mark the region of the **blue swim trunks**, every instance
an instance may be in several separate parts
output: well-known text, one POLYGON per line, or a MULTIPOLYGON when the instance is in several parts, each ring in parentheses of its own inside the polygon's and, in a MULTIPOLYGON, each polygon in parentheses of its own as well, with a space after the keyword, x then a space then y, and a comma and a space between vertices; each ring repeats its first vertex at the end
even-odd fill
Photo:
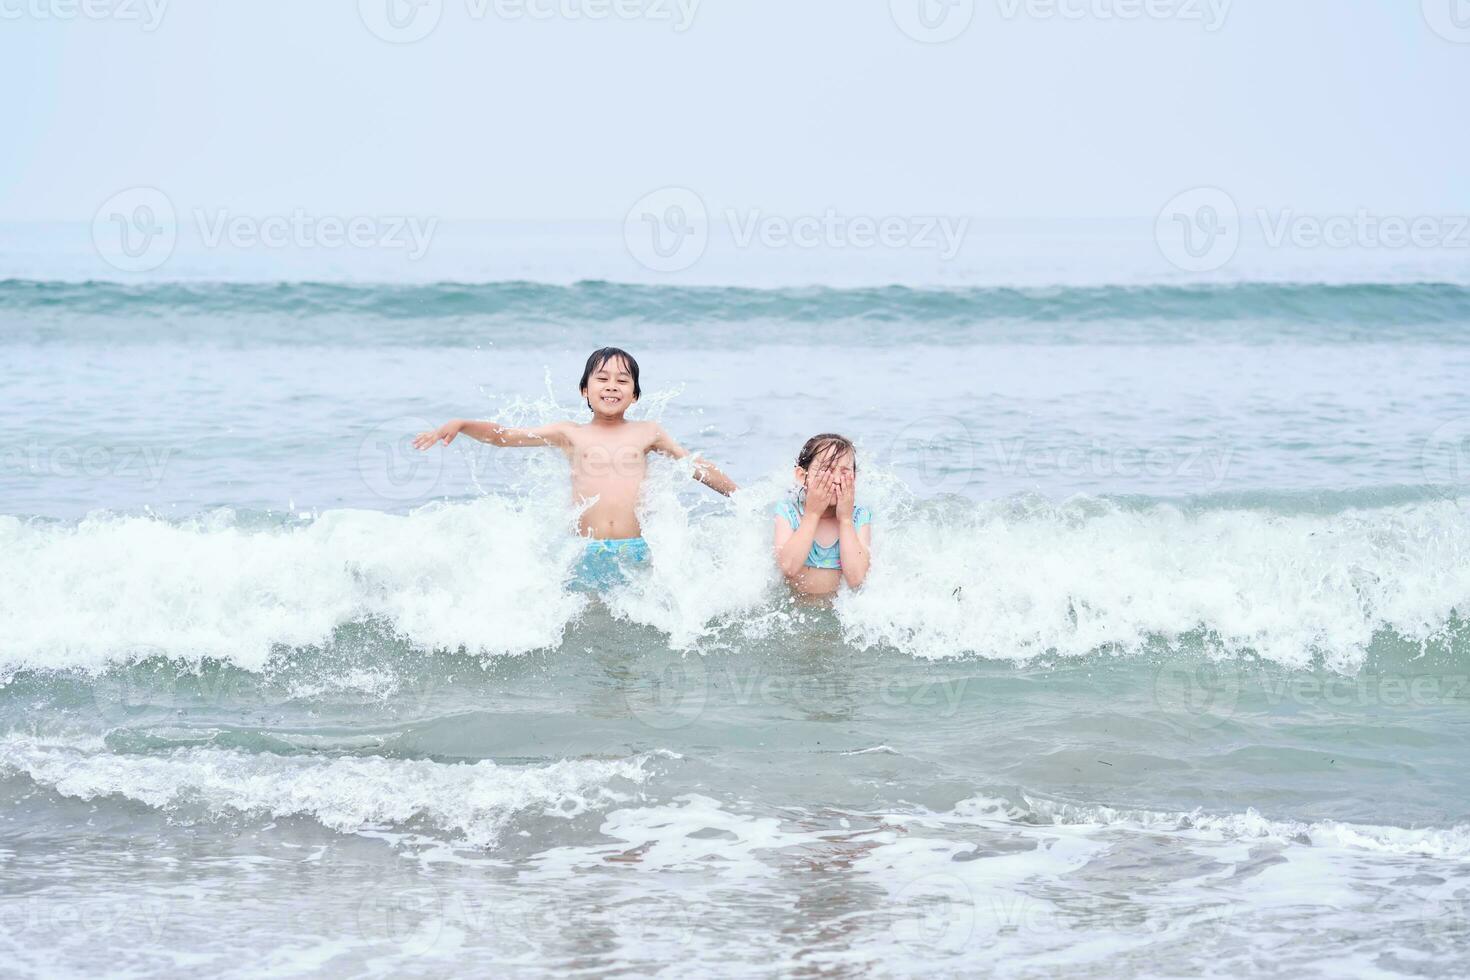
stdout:
POLYGON ((631 566, 645 564, 649 559, 649 547, 642 537, 624 539, 591 539, 587 541, 585 553, 578 564, 573 587, 598 592, 626 581, 626 570, 631 566))

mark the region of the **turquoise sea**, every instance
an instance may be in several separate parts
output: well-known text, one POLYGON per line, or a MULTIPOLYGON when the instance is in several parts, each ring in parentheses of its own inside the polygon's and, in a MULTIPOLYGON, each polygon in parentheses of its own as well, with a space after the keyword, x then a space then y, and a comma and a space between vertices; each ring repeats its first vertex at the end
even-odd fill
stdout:
POLYGON ((586 976, 1464 976, 1470 948, 1470 335, 1470 286, 1408 281, 923 288, 750 288, 574 283, 108 282, 18 279, 0 282, 0 961, 30 973, 586 976), (674 463, 655 464, 645 504, 652 568, 601 597, 567 588, 579 548, 559 458, 465 444, 422 456, 407 441, 430 424, 465 414, 521 423, 580 416, 576 385, 587 352, 612 343, 640 357, 646 416, 721 464, 744 488, 729 501, 692 484, 674 463), (825 606, 792 602, 769 559, 770 516, 804 438, 831 429, 859 443, 859 499, 876 513, 873 574, 865 588, 825 606))

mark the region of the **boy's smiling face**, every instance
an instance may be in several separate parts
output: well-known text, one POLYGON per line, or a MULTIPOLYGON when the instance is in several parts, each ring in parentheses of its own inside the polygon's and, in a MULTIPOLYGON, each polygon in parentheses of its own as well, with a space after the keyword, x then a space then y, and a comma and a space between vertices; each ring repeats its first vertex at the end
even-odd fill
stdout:
POLYGON ((634 393, 635 382, 629 366, 623 359, 614 357, 608 360, 593 370, 582 393, 596 416, 609 419, 621 417, 637 399, 634 393))

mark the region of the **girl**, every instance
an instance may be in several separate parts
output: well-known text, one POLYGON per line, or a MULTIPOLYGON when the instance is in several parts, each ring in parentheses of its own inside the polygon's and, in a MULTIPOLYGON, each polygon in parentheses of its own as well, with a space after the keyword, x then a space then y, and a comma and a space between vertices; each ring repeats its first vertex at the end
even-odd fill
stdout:
POLYGON ((774 522, 774 548, 779 568, 794 590, 805 595, 829 595, 835 593, 844 579, 850 588, 859 588, 865 579, 870 563, 871 519, 868 509, 854 506, 856 459, 854 443, 839 434, 825 433, 809 438, 799 454, 794 472, 799 489, 794 500, 779 504, 774 522))

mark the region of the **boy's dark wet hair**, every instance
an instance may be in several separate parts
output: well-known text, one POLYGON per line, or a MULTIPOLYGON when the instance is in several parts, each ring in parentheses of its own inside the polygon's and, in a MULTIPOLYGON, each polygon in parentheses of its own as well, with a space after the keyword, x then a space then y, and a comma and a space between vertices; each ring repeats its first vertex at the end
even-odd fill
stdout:
POLYGON ((833 433, 824 433, 812 437, 806 442, 799 453, 796 465, 809 472, 817 462, 833 462, 850 452, 854 455, 854 473, 857 469, 855 447, 852 441, 842 435, 833 433))
POLYGON ((578 390, 585 395, 591 376, 610 362, 621 359, 625 365, 633 380, 635 401, 641 396, 641 388, 639 380, 640 369, 636 360, 627 352, 617 347, 604 347, 593 352, 587 360, 578 390))

